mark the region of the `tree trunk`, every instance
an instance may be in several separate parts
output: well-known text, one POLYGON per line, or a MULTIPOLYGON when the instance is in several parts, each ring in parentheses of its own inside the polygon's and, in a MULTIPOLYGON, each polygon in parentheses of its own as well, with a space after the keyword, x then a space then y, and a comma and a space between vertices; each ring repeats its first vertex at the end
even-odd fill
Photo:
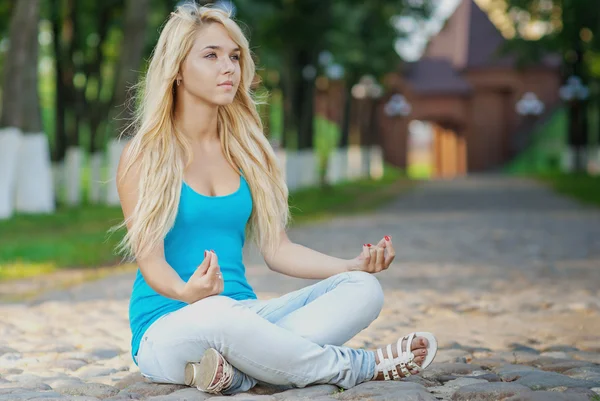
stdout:
POLYGON ((300 72, 295 68, 295 64, 292 60, 292 56, 288 54, 284 62, 285 67, 282 76, 281 84, 283 99, 283 123, 282 144, 282 148, 287 148, 289 136, 295 135, 297 140, 298 130, 298 123, 297 116, 294 111, 294 100, 296 96, 297 86, 296 82, 299 78, 300 72))
POLYGON ((27 2, 23 1, 17 3, 12 15, 9 33, 9 48, 4 61, 4 73, 2 107, 2 116, 0 120, 0 127, 15 127, 27 132, 39 132, 41 128, 41 120, 37 89, 37 68, 39 5, 40 0, 32 0, 27 2))
POLYGON ((24 134, 18 146, 18 153, 13 178, 15 187, 7 189, 11 195, 14 189, 15 210, 26 213, 49 213, 55 210, 54 193, 47 135, 43 133, 42 128, 38 88, 38 44, 40 0, 19 1, 14 11, 10 32, 11 40, 9 53, 7 58, 8 72, 5 78, 10 89, 4 93, 4 104, 9 106, 4 111, 4 124, 19 127, 24 134), (16 88, 20 89, 20 93, 10 92, 16 88), (14 87, 10 80, 19 81, 14 87))
POLYGON ((350 118, 351 107, 353 98, 351 91, 351 86, 346 84, 345 86, 344 109, 342 119, 341 134, 339 144, 339 148, 347 148, 349 145, 350 118))
POLYGON ((138 79, 139 71, 143 57, 150 4, 150 0, 127 0, 126 5, 123 37, 126 38, 121 50, 121 57, 117 71, 116 85, 112 104, 121 111, 116 114, 117 120, 115 128, 114 135, 119 135, 127 126, 131 122, 131 118, 133 114, 132 105, 127 104, 131 86, 135 85, 138 79))
POLYGON ((63 160, 65 156, 67 143, 65 127, 65 86, 63 80, 63 60, 61 46, 61 37, 59 27, 62 25, 60 15, 60 8, 58 0, 53 0, 51 5, 52 11, 52 29, 54 38, 53 45, 55 60, 55 111, 54 144, 53 161, 58 162, 63 160))

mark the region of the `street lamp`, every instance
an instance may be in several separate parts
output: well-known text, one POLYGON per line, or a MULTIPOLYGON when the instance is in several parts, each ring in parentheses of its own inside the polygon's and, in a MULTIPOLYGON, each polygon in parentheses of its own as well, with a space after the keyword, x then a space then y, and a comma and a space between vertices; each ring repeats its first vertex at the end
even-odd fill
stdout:
MULTIPOLYGON (((369 100, 368 105, 368 126, 372 133, 375 128, 373 123, 373 119, 375 115, 374 111, 375 105, 375 100, 381 97, 383 93, 383 88, 375 79, 372 75, 364 75, 351 89, 352 96, 358 100, 369 100)), ((366 145, 371 146, 373 141, 371 139, 373 135, 368 135, 367 138, 361 138, 363 139, 367 139, 366 145)))
POLYGON ((574 168, 578 171, 584 170, 585 166, 585 155, 587 140, 587 134, 584 123, 585 119, 585 110, 582 106, 582 102, 588 99, 590 92, 588 87, 583 84, 580 77, 573 75, 568 78, 566 84, 559 89, 559 95, 562 100, 569 104, 570 113, 569 114, 569 125, 567 154, 563 156, 563 166, 568 172, 574 168))
MULTIPOLYGON (((539 99, 535 93, 531 92, 526 92, 516 104, 515 106, 515 110, 523 119, 523 125, 525 129, 523 132, 527 132, 531 133, 533 131, 533 127, 538 117, 545 111, 545 104, 539 99)), ((530 140, 530 135, 515 135, 513 138, 513 145, 514 149, 510 150, 518 152, 524 149, 528 144, 530 140)))
POLYGON ((572 76, 567 79, 566 84, 562 86, 559 90, 559 95, 563 101, 569 102, 586 100, 589 96, 589 88, 583 84, 581 78, 577 76, 572 76))
POLYGON ((519 115, 524 116, 530 116, 537 117, 541 115, 544 111, 545 107, 544 103, 537 97, 535 93, 531 92, 526 92, 522 97, 516 104, 516 110, 519 115))
POLYGON ((400 116, 404 117, 409 115, 412 110, 412 106, 410 104, 402 94, 393 94, 385 105, 384 110, 385 115, 389 117, 396 117, 400 116))

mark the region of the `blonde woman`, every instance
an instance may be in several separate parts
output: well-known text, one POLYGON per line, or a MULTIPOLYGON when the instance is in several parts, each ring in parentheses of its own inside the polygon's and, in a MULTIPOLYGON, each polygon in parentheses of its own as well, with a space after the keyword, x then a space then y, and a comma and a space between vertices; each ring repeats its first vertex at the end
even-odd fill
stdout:
POLYGON ((411 333, 383 352, 341 346, 377 318, 383 305, 383 291, 373 274, 387 268, 395 257, 391 238, 385 237, 375 246, 365 245, 359 255, 350 261, 332 257, 291 242, 285 232, 289 221, 287 188, 273 151, 263 133, 251 90, 255 69, 247 41, 237 24, 221 9, 187 5, 170 14, 157 43, 141 91, 134 135, 123 152, 118 171, 118 187, 127 233, 120 247, 139 264, 130 302, 130 321, 132 333, 132 357, 143 375, 154 382, 189 384, 209 393, 233 394, 252 388, 258 381, 286 387, 301 387, 318 383, 330 383, 346 389, 369 380, 397 379, 413 374, 430 364, 437 349, 435 338, 430 333, 411 333), (247 280, 241 254, 247 235, 258 245, 270 270, 293 277, 321 279, 317 284, 272 300, 258 300, 247 280))

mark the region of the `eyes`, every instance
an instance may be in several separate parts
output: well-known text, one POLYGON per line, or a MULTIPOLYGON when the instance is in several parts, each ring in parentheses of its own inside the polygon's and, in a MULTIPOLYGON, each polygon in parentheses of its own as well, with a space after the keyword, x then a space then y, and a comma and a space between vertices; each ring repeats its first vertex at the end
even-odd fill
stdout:
MULTIPOLYGON (((217 58, 217 54, 215 52, 211 52, 204 57, 210 59, 215 59, 217 58)), ((232 55, 231 58, 232 60, 239 61, 240 59, 240 55, 238 54, 234 54, 236 55, 232 55)))

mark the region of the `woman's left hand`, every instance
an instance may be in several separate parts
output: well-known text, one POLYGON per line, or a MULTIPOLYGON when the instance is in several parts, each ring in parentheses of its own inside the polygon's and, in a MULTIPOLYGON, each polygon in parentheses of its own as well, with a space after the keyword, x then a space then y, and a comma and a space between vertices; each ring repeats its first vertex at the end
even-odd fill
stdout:
POLYGON ((395 253, 390 236, 385 236, 377 245, 365 244, 363 246, 363 250, 360 255, 350 261, 349 271, 363 271, 371 273, 377 273, 387 269, 395 258, 395 253))

